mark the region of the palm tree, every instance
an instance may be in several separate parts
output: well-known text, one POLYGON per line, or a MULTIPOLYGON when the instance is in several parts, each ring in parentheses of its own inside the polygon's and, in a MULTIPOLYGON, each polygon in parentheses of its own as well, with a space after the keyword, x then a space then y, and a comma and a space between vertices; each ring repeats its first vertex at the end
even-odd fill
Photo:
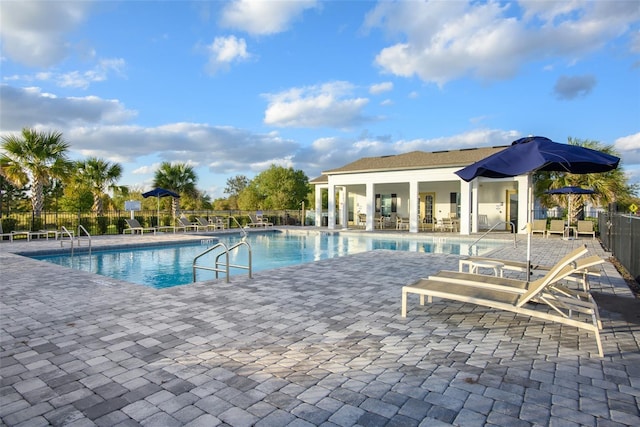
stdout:
MULTIPOLYGON (((169 162, 163 162, 155 173, 154 178, 153 185, 173 191, 182 195, 197 197, 198 193, 196 186, 197 176, 192 166, 185 163, 177 163, 173 164, 169 162)), ((177 198, 172 198, 172 214, 174 218, 177 217, 179 207, 177 198)))
MULTIPOLYGON (((580 215, 586 202, 590 202, 596 206, 605 206, 621 198, 628 197, 634 192, 633 187, 628 185, 627 180, 621 167, 608 172, 588 174, 574 174, 558 172, 538 172, 535 176, 535 192, 544 207, 560 206, 567 210, 570 199, 572 216, 569 220, 573 223, 580 215), (575 186, 594 190, 595 194, 581 195, 573 195, 569 198, 565 195, 552 195, 546 194, 546 190, 561 188, 567 186, 575 186)), ((581 140, 569 137, 568 144, 592 149, 616 156, 619 156, 612 145, 604 145, 597 141, 591 140, 581 140)))
POLYGON ((34 129, 23 128, 20 136, 16 135, 3 136, 2 148, 3 152, 0 158, 0 173, 17 186, 31 184, 31 199, 34 216, 40 217, 44 205, 43 188, 52 178, 65 178, 72 164, 67 157, 67 151, 69 146, 64 140, 61 132, 39 132, 34 129))
POLYGON ((90 157, 84 161, 77 162, 77 174, 79 181, 90 187, 94 201, 92 209, 99 215, 103 215, 103 198, 108 190, 123 190, 121 186, 116 186, 115 183, 121 178, 122 172, 122 168, 120 164, 110 162, 106 160, 95 157, 90 157))

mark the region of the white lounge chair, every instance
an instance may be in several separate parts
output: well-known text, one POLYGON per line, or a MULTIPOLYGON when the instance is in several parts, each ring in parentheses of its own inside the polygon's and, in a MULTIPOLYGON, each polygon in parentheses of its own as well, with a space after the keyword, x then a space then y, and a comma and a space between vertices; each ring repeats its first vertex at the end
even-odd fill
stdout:
POLYGON ((156 227, 144 227, 140 224, 138 220, 134 219, 125 219, 126 224, 129 228, 123 230, 123 234, 126 234, 128 232, 132 234, 138 234, 138 233, 142 235, 146 232, 151 232, 156 233, 156 227))
MULTIPOLYGON (((466 271, 470 273, 474 263, 487 261, 500 263, 502 270, 508 270, 520 272, 527 272, 527 263, 518 261, 503 259, 499 259, 488 257, 469 257, 464 259, 459 259, 459 272, 464 273, 466 267, 466 271)), ((600 269, 594 265, 586 267, 566 278, 566 280, 578 282, 582 287, 584 291, 588 291, 588 276, 596 277, 600 275, 600 269)), ((533 274, 545 274, 553 268, 553 266, 545 265, 536 263, 532 263, 529 270, 533 274)))
POLYGON ((214 224, 201 217, 196 217, 197 224, 203 227, 207 230, 214 230, 217 228, 216 224, 214 224))
POLYGON ((197 223, 193 223, 189 221, 189 219, 183 216, 182 216, 177 219, 180 228, 184 228, 186 232, 187 231, 192 230, 198 231, 202 229, 207 229, 208 227, 207 226, 203 226, 197 223))
POLYGON ((264 217, 260 214, 248 214, 250 221, 247 225, 251 227, 264 227, 273 226, 273 223, 270 222, 264 219, 264 217))
POLYGON ((594 333, 599 355, 604 357, 599 332, 601 325, 596 303, 588 292, 579 292, 567 289, 559 281, 596 261, 590 256, 582 267, 577 264, 577 259, 586 253, 586 247, 581 247, 566 256, 551 269, 547 275, 532 282, 519 281, 482 275, 469 275, 465 278, 450 278, 444 273, 424 279, 402 288, 401 316, 406 318, 407 306, 407 298, 410 293, 420 295, 420 304, 424 306, 425 296, 429 303, 435 297, 473 304, 573 326, 594 333), (590 323, 572 317, 575 312, 590 315, 590 323), (544 303, 548 306, 546 310, 536 307, 532 307, 528 304, 535 301, 544 303))

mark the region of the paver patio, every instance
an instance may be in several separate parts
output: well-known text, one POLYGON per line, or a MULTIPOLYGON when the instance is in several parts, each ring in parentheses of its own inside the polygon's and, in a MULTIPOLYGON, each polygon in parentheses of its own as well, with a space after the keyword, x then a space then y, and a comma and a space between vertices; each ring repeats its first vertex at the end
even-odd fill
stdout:
MULTIPOLYGON (((407 319, 400 316, 400 287, 445 268, 456 269, 459 256, 401 252, 383 250, 253 274, 255 278, 233 277, 230 283, 208 282, 157 290, 79 271, 72 271, 11 253, 60 247, 57 241, 0 243, 0 415, 3 425, 144 426, 312 426, 435 426, 439 425, 558 426, 640 426, 640 310, 634 315, 621 308, 639 305, 611 263, 605 263, 602 276, 591 280, 592 291, 601 305, 604 358, 599 358, 593 337, 581 330, 475 306, 445 301, 423 306, 411 299, 407 319)), ((609 258, 597 241, 533 238, 532 257, 535 262, 551 264, 579 244, 587 244, 591 253, 609 258)), ((189 238, 179 235, 94 237, 94 245, 189 238)), ((495 257, 525 260, 526 245, 520 237, 517 249, 510 243, 494 252, 495 257)))

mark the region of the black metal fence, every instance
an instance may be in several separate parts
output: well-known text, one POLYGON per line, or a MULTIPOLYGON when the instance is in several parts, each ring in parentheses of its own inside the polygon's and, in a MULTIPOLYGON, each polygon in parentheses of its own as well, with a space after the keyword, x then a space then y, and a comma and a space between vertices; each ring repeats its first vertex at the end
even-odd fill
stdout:
MULTIPOLYGON (((80 224, 92 235, 106 235, 121 234, 127 228, 125 220, 131 218, 131 212, 122 210, 105 212, 102 216, 94 213, 52 212, 43 212, 40 216, 36 216, 31 212, 13 212, 0 218, 3 233, 9 233, 13 231, 25 231, 58 230, 63 226, 70 230, 76 230, 80 224)), ((244 226, 250 222, 249 214, 255 214, 257 211, 210 211, 181 211, 181 214, 194 221, 196 216, 208 219, 213 217, 220 218, 227 222, 229 229, 244 226)), ((262 211, 263 218, 275 225, 301 225, 302 212, 297 210, 279 210, 277 211, 262 211)), ((176 225, 171 215, 161 211, 159 219, 157 210, 151 211, 134 211, 134 218, 138 220, 143 227, 150 227, 161 225, 176 225)))
POLYGON ((598 216, 600 236, 603 246, 613 254, 616 258, 635 279, 640 284, 640 216, 611 213, 603 213, 598 216))

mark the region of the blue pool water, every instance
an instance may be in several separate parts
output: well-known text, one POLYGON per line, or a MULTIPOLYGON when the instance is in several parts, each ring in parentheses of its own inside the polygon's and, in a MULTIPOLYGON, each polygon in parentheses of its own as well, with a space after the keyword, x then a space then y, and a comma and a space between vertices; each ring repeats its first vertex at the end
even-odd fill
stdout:
MULTIPOLYGON (((470 241, 437 237, 416 239, 402 238, 395 239, 363 235, 332 233, 291 234, 279 232, 267 232, 262 234, 252 233, 246 238, 252 249, 252 267, 254 272, 264 270, 310 262, 377 249, 382 249, 432 253, 461 254, 467 255, 470 241)), ((33 256, 33 258, 130 282, 156 288, 164 288, 193 282, 192 264, 194 257, 219 241, 230 247, 240 241, 240 236, 235 235, 203 240, 199 243, 163 246, 138 247, 133 249, 101 250, 94 249, 90 255, 77 253, 72 257, 67 253, 59 255, 33 256)), ((245 246, 231 252, 230 264, 247 265, 248 252, 245 246)), ((474 254, 483 254, 503 243, 486 241, 479 246, 474 246, 474 254)), ((211 280, 215 278, 215 272, 198 270, 197 281, 211 280)), ((200 259, 199 265, 212 265, 214 257, 220 252, 216 249, 210 254, 200 259)), ((247 274, 245 270, 231 269, 230 275, 247 274)))

